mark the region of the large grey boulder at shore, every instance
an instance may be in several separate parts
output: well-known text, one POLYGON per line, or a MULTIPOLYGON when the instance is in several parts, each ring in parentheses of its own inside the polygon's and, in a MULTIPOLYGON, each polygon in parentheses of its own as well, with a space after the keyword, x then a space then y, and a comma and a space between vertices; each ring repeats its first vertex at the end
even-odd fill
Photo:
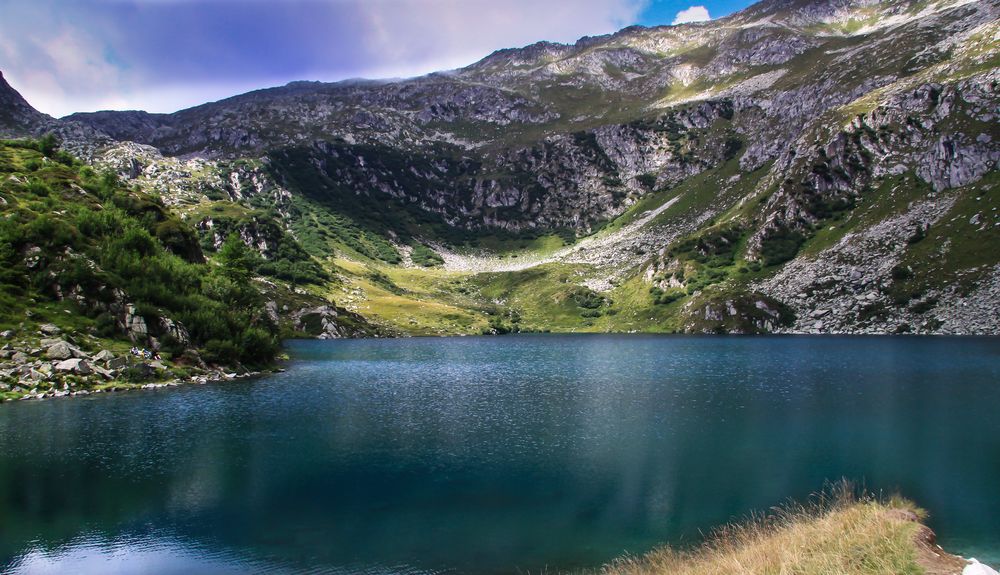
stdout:
POLYGON ((87 362, 79 358, 74 358, 62 361, 55 365, 55 370, 59 372, 66 372, 81 375, 87 375, 93 373, 93 371, 87 362))
POLYGON ((100 362, 104 362, 109 361, 115 359, 115 354, 107 350, 103 350, 98 353, 92 358, 95 361, 100 362))
POLYGON ((75 350, 71 345, 64 341, 60 341, 47 348, 46 355, 49 359, 62 360, 80 356, 79 350, 75 350))

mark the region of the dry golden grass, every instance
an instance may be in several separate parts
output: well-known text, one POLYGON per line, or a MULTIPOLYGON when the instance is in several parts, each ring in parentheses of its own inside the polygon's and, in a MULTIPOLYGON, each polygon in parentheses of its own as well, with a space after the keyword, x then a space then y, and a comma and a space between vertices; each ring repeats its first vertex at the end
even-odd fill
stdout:
POLYGON ((787 505, 764 517, 758 517, 741 524, 727 526, 714 532, 701 547, 684 551, 667 548, 657 549, 644 556, 624 558, 604 567, 601 572, 606 575, 900 575, 936 573, 960 573, 962 562, 933 546, 933 534, 919 522, 926 514, 910 502, 896 497, 881 501, 869 496, 855 496, 849 485, 839 485, 805 505, 787 505))

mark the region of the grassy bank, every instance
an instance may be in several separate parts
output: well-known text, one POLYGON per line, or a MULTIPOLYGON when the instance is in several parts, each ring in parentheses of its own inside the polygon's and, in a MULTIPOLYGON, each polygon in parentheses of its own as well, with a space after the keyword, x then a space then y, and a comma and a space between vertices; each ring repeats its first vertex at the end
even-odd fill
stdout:
POLYGON ((640 557, 625 557, 601 569, 603 575, 765 575, 776 574, 817 575, 938 575, 961 573, 966 561, 943 552, 934 542, 934 533, 921 523, 927 514, 910 502, 899 498, 880 500, 868 496, 856 497, 849 488, 836 488, 832 494, 820 497, 808 505, 788 505, 767 516, 722 528, 714 532, 702 546, 684 551, 664 546, 640 557))

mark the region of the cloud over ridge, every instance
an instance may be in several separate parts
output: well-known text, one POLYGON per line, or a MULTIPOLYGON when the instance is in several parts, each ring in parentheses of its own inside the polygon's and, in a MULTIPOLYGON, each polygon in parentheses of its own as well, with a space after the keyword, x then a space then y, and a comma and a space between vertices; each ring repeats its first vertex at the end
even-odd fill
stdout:
POLYGON ((258 0, 196 0, 174 1, 124 0, 72 3, 55 0, 4 0, 4 18, 0 19, 0 68, 11 83, 36 107, 55 116, 101 109, 139 109, 168 112, 257 88, 282 84, 295 80, 335 80, 356 77, 405 77, 468 65, 497 49, 520 46, 544 40, 570 43, 582 36, 609 33, 636 22, 649 0, 304 0, 265 2, 258 0))
POLYGON ((696 5, 680 11, 673 20, 672 25, 688 23, 701 22, 711 20, 711 17, 706 7, 700 5, 696 5))

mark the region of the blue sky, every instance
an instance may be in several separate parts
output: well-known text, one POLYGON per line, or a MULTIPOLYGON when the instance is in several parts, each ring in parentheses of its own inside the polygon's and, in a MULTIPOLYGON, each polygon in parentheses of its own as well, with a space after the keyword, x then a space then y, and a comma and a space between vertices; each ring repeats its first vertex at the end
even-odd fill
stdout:
POLYGON ((38 109, 55 116, 102 109, 139 109, 168 112, 255 89, 300 80, 332 81, 355 77, 405 77, 467 65, 499 48, 522 46, 541 40, 571 42, 582 36, 608 33, 632 24, 656 25, 691 19, 718 18, 750 5, 748 0, 137 0, 0 0, 0 67, 8 81, 38 109))
POLYGON ((686 2, 671 0, 655 0, 647 3, 635 23, 647 26, 652 26, 672 23, 678 13, 691 7, 702 7, 706 9, 712 19, 723 17, 738 11, 752 4, 755 0, 725 0, 705 1, 695 0, 686 2))

